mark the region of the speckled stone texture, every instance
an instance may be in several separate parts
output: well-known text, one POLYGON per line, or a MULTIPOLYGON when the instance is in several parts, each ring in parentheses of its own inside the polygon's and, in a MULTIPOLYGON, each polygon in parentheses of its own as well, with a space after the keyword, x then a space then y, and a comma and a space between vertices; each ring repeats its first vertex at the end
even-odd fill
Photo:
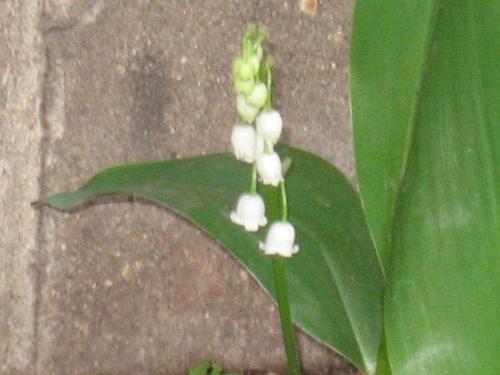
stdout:
MULTIPOLYGON (((12 300, 2 308, 10 289, 0 286, 0 350, 0 373, 77 374, 181 374, 200 360, 212 359, 232 370, 267 369, 283 373, 286 366, 276 306, 237 262, 213 241, 185 221, 160 207, 137 201, 111 200, 68 214, 45 208, 34 212, 28 205, 40 195, 75 189, 100 169, 119 164, 176 158, 229 150, 229 134, 237 119, 230 72, 232 59, 238 52, 240 39, 248 21, 269 27, 269 39, 264 48, 276 59, 274 103, 284 118, 286 142, 318 154, 337 165, 354 182, 354 175, 348 99, 348 43, 353 0, 322 1, 314 18, 301 12, 297 1, 238 1, 216 0, 194 1, 141 0, 119 1, 52 0, 19 2, 11 0, 0 2, 0 38, 12 53, 0 56, 1 77, 11 77, 13 66, 33 83, 32 93, 7 81, 6 88, 32 97, 30 117, 13 117, 12 109, 2 105, 0 118, 9 118, 9 134, 33 145, 25 159, 19 161, 8 153, 22 143, 8 144, 1 139, 0 175, 26 165, 25 177, 20 175, 10 181, 10 190, 0 190, 1 207, 0 220, 10 225, 7 237, 14 248, 9 250, 6 240, 0 240, 2 281, 21 280, 14 290, 22 291, 22 306, 12 300), (25 332, 15 332, 6 317, 24 319, 25 332), (32 54, 34 58, 14 65, 22 52, 32 54), (25 256, 20 264, 11 255, 21 248, 25 256), (28 28, 17 40, 10 37, 22 27, 28 28), (26 189, 15 191, 27 179, 26 189), (10 201, 11 192, 16 191, 16 201, 10 201), (26 41, 29 31, 35 39, 26 41)), ((349 364, 305 335, 299 335, 304 367, 310 374, 350 374, 355 372, 349 364)))

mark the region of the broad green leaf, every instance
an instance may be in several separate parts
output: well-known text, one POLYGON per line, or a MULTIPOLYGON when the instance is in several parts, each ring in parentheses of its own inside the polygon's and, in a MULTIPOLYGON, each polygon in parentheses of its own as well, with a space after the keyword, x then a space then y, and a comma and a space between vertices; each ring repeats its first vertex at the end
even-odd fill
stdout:
POLYGON ((377 364, 376 375, 391 375, 392 373, 387 353, 387 348, 385 338, 386 337, 382 336, 379 350, 379 354, 377 364))
POLYGON ((385 297, 385 329, 389 361, 394 374, 500 374, 500 336, 497 331, 500 321, 500 225, 499 221, 500 173, 498 157, 500 153, 500 71, 497 66, 500 59, 500 2, 452 0, 413 2, 388 0, 384 2, 359 2, 356 10, 358 17, 353 32, 353 106, 357 163, 364 205, 373 238, 385 238, 384 261, 388 276, 388 287, 385 297), (395 54, 415 57, 409 64, 419 64, 414 93, 407 90, 411 77, 405 75, 394 62, 395 54), (404 111, 408 103, 412 103, 412 115, 402 117, 379 114, 404 111), (409 42, 405 36, 411 33, 425 35, 423 44, 409 42), (382 190, 393 183, 397 184, 389 200, 382 190), (373 95, 376 88, 387 101, 373 95), (399 167, 395 169, 387 160, 393 160, 399 167), (390 178, 397 172, 400 180, 390 178), (365 163, 372 159, 370 169, 365 163), (394 77, 386 81, 382 77, 394 77), (391 259, 387 256, 390 247, 391 259))
POLYGON ((391 244, 391 231, 395 215, 395 207, 399 188, 405 172, 407 155, 411 144, 411 136, 419 98, 418 94, 425 62, 425 52, 428 46, 434 12, 434 1, 428 0, 417 1, 385 0, 383 1, 358 1, 354 12, 351 54, 351 81, 350 79, 356 169, 363 206, 373 240, 384 271, 387 266, 391 244))
MULTIPOLYGON (((296 226, 298 243, 301 249, 287 264, 291 310, 294 321, 308 333, 345 356, 367 373, 374 373, 382 327, 381 304, 382 276, 366 225, 358 196, 343 175, 327 162, 306 152, 291 148, 281 148, 282 157, 291 157, 293 164, 287 178, 290 220, 296 226)), ((239 194, 247 190, 250 182, 250 166, 237 161, 228 153, 194 158, 112 168, 99 173, 80 189, 72 193, 54 195, 39 202, 61 209, 71 209, 92 198, 113 194, 123 194, 142 197, 169 208, 196 224, 232 253, 248 270, 274 299, 275 293, 272 281, 271 259, 258 250, 258 241, 264 239, 265 229, 255 234, 246 232, 231 222, 229 217, 239 194)))

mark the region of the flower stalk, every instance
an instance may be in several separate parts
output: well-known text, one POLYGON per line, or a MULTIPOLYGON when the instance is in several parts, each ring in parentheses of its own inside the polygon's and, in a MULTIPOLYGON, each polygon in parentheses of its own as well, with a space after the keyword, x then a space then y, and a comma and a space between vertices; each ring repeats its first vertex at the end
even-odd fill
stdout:
POLYGON ((251 178, 250 193, 253 194, 257 194, 257 167, 255 161, 252 165, 252 173, 251 178))
POLYGON ((231 213, 231 220, 236 224, 243 226, 245 230, 255 232, 270 223, 265 242, 258 244, 265 254, 271 256, 276 297, 278 305, 282 332, 288 364, 289 374, 300 375, 300 363, 291 316, 286 277, 286 258, 290 258, 299 251, 299 246, 295 244, 295 230, 293 225, 288 222, 288 205, 283 167, 280 157, 274 148, 282 133, 283 122, 280 113, 272 108, 272 75, 271 68, 274 62, 270 55, 263 61, 262 43, 266 36, 266 31, 250 24, 243 38, 241 55, 234 60, 233 69, 234 86, 236 93, 236 106, 241 122, 233 127, 231 140, 235 156, 239 160, 252 164, 252 173, 249 193, 242 193, 238 200, 236 210, 231 213), (257 192, 258 177, 265 191, 265 202, 257 192))
POLYGON ((279 310, 282 333, 287 359, 289 374, 292 375, 300 375, 300 363, 294 332, 289 305, 287 285, 285 269, 286 264, 286 259, 279 256, 273 256, 272 259, 273 277, 275 285, 276 294, 279 310))
MULTIPOLYGON (((286 276, 286 265, 287 259, 277 255, 273 255, 272 260, 273 278, 275 286, 276 297, 279 311, 282 334, 287 358, 288 369, 290 375, 300 375, 300 361, 295 337, 288 296, 288 290, 286 276)), ((266 202, 268 217, 271 222, 281 219, 283 221, 287 221, 287 208, 285 184, 283 180, 280 187, 281 188, 267 187, 266 202)))

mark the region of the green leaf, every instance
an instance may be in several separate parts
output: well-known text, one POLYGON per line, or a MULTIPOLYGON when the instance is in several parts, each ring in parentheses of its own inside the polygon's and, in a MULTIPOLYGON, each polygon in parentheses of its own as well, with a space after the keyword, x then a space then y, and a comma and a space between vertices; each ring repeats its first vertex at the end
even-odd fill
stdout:
POLYGON ((389 361, 394 374, 500 374, 500 337, 498 333, 500 304, 500 251, 499 220, 500 174, 498 156, 500 152, 500 71, 497 66, 500 59, 500 2, 485 0, 467 1, 463 0, 419 1, 386 0, 357 2, 353 34, 351 85, 356 157, 361 194, 371 232, 388 276, 388 289, 385 295, 385 328, 389 361))
POLYGON ((391 243, 391 231, 395 215, 395 207, 398 193, 406 168, 406 161, 411 142, 411 137, 418 99, 418 93, 425 62, 425 52, 428 45, 429 27, 434 16, 433 1, 426 0, 422 1, 385 0, 387 1, 358 1, 354 13, 351 55, 351 92, 356 169, 362 201, 370 231, 384 270, 387 266, 391 243))
MULTIPOLYGON (((382 324, 381 307, 381 273, 362 212, 359 197, 342 174, 327 162, 306 152, 291 148, 281 148, 281 156, 292 158, 293 164, 287 176, 290 220, 296 227, 298 243, 302 250, 286 264, 292 315, 295 322, 311 335, 345 356, 367 373, 374 373, 382 324)), ((99 173, 80 189, 72 193, 54 195, 39 201, 60 209, 71 209, 92 198, 113 194, 123 194, 143 197, 171 209, 197 225, 214 238, 241 262, 274 299, 275 295, 272 278, 271 259, 258 249, 258 241, 264 239, 265 229, 255 233, 246 232, 228 219, 239 195, 249 188, 251 169, 249 165, 238 162, 229 153, 194 158, 112 168, 99 173)))
POLYGON ((210 363, 208 362, 203 362, 199 364, 194 368, 190 370, 188 375, 207 375, 211 367, 210 363))
POLYGON ((379 350, 379 354, 377 364, 376 375, 391 375, 392 373, 387 353, 387 348, 385 338, 386 337, 382 336, 379 350))
POLYGON ((217 364, 212 364, 210 374, 213 375, 221 375, 223 372, 223 367, 217 364))

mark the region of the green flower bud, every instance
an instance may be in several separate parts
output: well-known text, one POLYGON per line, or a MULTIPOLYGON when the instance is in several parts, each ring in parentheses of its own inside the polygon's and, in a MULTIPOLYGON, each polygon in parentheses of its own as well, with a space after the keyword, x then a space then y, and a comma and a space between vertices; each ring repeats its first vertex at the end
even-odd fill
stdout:
POLYGON ((253 66, 248 62, 242 61, 239 65, 237 71, 237 77, 242 80, 244 81, 248 80, 253 79, 254 75, 253 66))
POLYGON ((253 90, 255 86, 255 83, 253 77, 249 80, 241 80, 237 78, 236 79, 234 85, 236 92, 240 94, 249 95, 253 90))
POLYGON ((237 110, 242 119, 247 123, 250 124, 254 121, 257 116, 259 112, 259 108, 249 105, 246 103, 245 96, 241 94, 239 94, 238 93, 236 102, 237 110))
POLYGON ((262 60, 263 54, 263 50, 261 45, 260 44, 256 47, 255 52, 255 54, 258 56, 259 60, 262 60))
POLYGON ((246 103, 250 105, 258 108, 262 108, 265 104, 267 99, 267 88, 265 84, 261 82, 257 84, 256 84, 252 91, 245 99, 246 99, 246 103))
POLYGON ((235 80, 238 76, 238 71, 240 66, 243 62, 242 58, 240 57, 239 57, 235 59, 232 66, 232 73, 235 80))
POLYGON ((253 54, 249 56, 248 61, 251 65, 253 69, 254 75, 257 75, 259 71, 261 60, 262 57, 257 54, 258 53, 253 53, 253 54))

